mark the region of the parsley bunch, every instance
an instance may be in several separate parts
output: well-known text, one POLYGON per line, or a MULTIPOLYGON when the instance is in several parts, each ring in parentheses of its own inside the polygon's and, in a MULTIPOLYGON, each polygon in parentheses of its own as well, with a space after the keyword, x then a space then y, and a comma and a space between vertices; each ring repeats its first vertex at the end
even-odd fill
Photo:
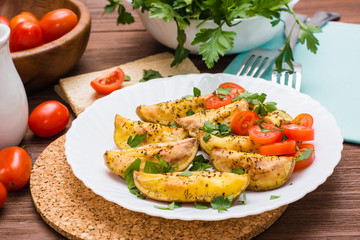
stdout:
MULTIPOLYGON (((299 41, 303 44, 306 42, 307 47, 311 52, 316 53, 319 43, 313 34, 322 31, 317 27, 303 23, 297 19, 295 14, 288 4, 292 0, 192 0, 132 0, 132 5, 134 9, 138 9, 149 12, 151 18, 159 18, 166 22, 175 20, 177 27, 177 37, 178 45, 175 51, 175 57, 171 65, 176 65, 183 61, 188 55, 190 51, 183 47, 187 37, 185 33, 185 29, 190 26, 190 20, 200 20, 201 22, 197 27, 199 30, 191 44, 194 45, 199 44, 199 51, 208 68, 212 68, 219 58, 225 54, 226 50, 232 50, 236 33, 232 31, 224 31, 223 26, 227 26, 231 27, 241 23, 241 21, 234 23, 235 19, 246 19, 255 16, 262 16, 272 20, 273 27, 280 22, 280 12, 285 11, 295 16, 295 21, 300 24, 299 41), (208 21, 212 21, 218 26, 215 28, 201 28, 202 24, 208 21)), ((110 3, 105 6, 105 13, 111 13, 117 10, 118 15, 117 24, 129 24, 134 22, 133 16, 124 7, 121 0, 106 0, 110 3)), ((291 67, 293 67, 292 61, 294 60, 290 46, 290 36, 286 39, 284 49, 279 55, 276 61, 277 71, 281 70, 283 60, 291 67)))

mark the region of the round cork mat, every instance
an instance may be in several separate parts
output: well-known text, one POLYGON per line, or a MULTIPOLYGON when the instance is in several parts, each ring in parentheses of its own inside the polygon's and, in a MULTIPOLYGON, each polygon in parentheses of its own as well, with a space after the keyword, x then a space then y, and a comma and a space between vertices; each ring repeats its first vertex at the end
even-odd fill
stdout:
POLYGON ((36 208, 43 219, 58 232, 69 239, 251 239, 271 226, 282 214, 286 210, 286 206, 257 215, 219 221, 192 221, 172 220, 151 216, 141 213, 130 211, 95 194, 80 181, 74 175, 66 160, 64 149, 65 136, 62 136, 48 146, 34 164, 30 181, 31 195, 36 208))

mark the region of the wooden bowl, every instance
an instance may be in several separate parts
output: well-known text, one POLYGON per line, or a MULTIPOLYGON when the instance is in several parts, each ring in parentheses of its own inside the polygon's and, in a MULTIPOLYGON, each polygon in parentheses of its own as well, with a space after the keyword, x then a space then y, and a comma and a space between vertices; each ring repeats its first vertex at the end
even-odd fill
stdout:
POLYGON ((91 23, 91 19, 90 14, 84 4, 78 0, 0 0, 0 15, 6 16, 10 19, 16 15, 23 11, 28 11, 33 13, 40 20, 43 15, 50 11, 61 8, 66 8, 74 11, 78 18, 78 23, 76 27, 66 34, 58 39, 35 48, 27 50, 11 53, 11 55, 17 70, 23 82, 27 92, 38 90, 47 86, 56 81, 74 67, 82 55, 87 45, 90 33, 91 23))

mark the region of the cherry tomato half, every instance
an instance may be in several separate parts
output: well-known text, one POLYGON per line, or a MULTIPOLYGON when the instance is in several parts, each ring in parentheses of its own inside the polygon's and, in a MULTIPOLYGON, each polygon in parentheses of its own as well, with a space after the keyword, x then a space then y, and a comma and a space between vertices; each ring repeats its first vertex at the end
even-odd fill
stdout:
POLYGON ((18 190, 24 187, 29 181, 32 166, 31 159, 28 153, 23 148, 17 147, 10 147, 4 149, 0 151, 0 182, 2 182, 8 191, 13 191, 18 190))
MULTIPOLYGON (((296 161, 294 171, 304 169, 311 165, 314 161, 315 159, 315 152, 313 152, 311 156, 308 158, 300 161, 296 161)), ((312 144, 303 144, 301 145, 297 146, 302 154, 306 149, 310 149, 314 150, 314 145, 312 144)), ((294 158, 298 158, 299 157, 299 153, 297 151, 294 156, 294 158)))
POLYGON ((310 127, 310 129, 313 125, 313 118, 310 114, 304 113, 302 113, 298 115, 293 119, 292 123, 298 125, 306 127, 310 127))
POLYGON ((227 88, 231 88, 230 93, 231 97, 234 99, 237 95, 242 93, 245 92, 245 89, 237 84, 230 82, 225 82, 227 83, 223 83, 218 87, 225 89, 227 88))
POLYGON ((227 96, 220 97, 217 95, 213 95, 205 100, 204 103, 205 107, 209 109, 214 109, 219 108, 221 107, 229 104, 232 103, 232 97, 229 95, 225 95, 227 96))
POLYGON ((34 134, 41 137, 48 137, 53 136, 61 132, 66 126, 69 120, 69 113, 68 109, 64 105, 57 101, 52 100, 48 101, 42 103, 35 108, 30 115, 28 123, 29 123, 29 127, 34 134))
POLYGON ((43 38, 41 29, 38 24, 37 24, 30 22, 21 22, 11 31, 10 38, 10 51, 13 52, 20 51, 32 48, 39 46, 43 44, 43 38))
POLYGON ((125 73, 123 71, 120 67, 115 67, 96 78, 96 79, 92 80, 90 84, 94 90, 100 94, 108 94, 120 88, 120 87, 124 81, 125 77, 125 73))
POLYGON ((7 191, 4 185, 0 182, 0 207, 2 207, 6 200, 7 196, 7 191))
POLYGON ((236 135, 240 135, 245 136, 249 135, 249 129, 256 124, 256 120, 260 120, 260 118, 255 112, 251 111, 241 111, 235 115, 230 124, 230 126, 233 134, 234 133, 236 135))
POLYGON ((263 145, 259 147, 259 152, 257 153, 264 155, 285 155, 294 154, 296 151, 296 142, 293 140, 285 140, 287 141, 283 141, 275 143, 263 145))
POLYGON ((283 124, 281 126, 284 131, 285 135, 290 139, 298 141, 310 141, 314 140, 314 129, 310 127, 300 126, 302 125, 290 124, 283 124))
POLYGON ((282 138, 282 132, 273 129, 278 129, 272 124, 261 124, 261 125, 265 130, 259 129, 261 128, 257 125, 254 126, 249 129, 249 135, 250 139, 257 143, 264 144, 269 144, 279 142, 282 138))
POLYGON ((9 26, 10 22, 10 20, 4 16, 0 16, 0 24, 3 24, 9 26))
POLYGON ((77 15, 72 11, 68 9, 58 9, 49 12, 44 15, 41 19, 39 24, 43 32, 45 42, 49 42, 59 38, 67 33, 71 30, 77 25, 78 21, 77 15))
POLYGON ((37 18, 31 13, 27 12, 23 12, 13 17, 10 21, 9 26, 11 30, 12 31, 19 23, 24 22, 31 22, 37 24, 39 24, 39 22, 37 18))

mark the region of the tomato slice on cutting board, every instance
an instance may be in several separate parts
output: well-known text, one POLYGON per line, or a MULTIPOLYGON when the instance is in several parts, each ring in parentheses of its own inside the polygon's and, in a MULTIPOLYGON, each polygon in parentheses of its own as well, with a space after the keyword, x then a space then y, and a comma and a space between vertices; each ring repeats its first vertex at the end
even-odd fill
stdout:
POLYGON ((120 88, 125 78, 125 74, 121 68, 120 67, 116 67, 104 73, 92 81, 91 82, 90 84, 94 90, 100 94, 104 94, 105 95, 110 93, 120 88))

